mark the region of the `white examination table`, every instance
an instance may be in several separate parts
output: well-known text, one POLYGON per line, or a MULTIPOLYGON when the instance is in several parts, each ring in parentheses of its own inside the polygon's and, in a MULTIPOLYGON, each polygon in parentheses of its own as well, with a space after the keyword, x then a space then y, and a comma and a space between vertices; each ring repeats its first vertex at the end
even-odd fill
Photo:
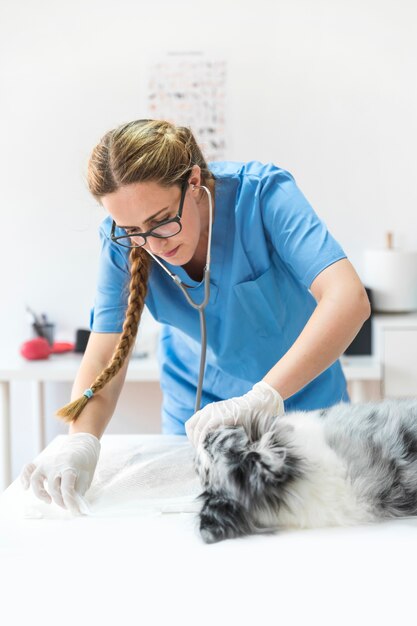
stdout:
MULTIPOLYGON (((365 625, 413 623, 417 621, 416 595, 417 519, 409 519, 362 527, 279 532, 275 535, 255 536, 206 545, 199 538, 195 497, 201 490, 191 464, 193 450, 186 437, 157 435, 103 435, 101 455, 93 483, 87 495, 92 515, 75 518, 59 507, 42 503, 29 491, 25 492, 17 479, 0 497, 0 622, 8 626, 87 624, 144 625, 203 625, 278 624, 284 626, 307 624, 365 625)), ((44 450, 43 454, 65 437, 60 435, 44 450)))

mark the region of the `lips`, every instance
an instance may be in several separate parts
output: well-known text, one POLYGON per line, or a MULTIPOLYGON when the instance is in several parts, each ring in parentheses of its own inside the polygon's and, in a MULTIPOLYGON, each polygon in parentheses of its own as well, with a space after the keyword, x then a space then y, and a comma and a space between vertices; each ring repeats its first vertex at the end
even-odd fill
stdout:
POLYGON ((169 252, 162 254, 162 256, 167 257, 171 257, 175 255, 178 250, 180 246, 178 246, 169 252))

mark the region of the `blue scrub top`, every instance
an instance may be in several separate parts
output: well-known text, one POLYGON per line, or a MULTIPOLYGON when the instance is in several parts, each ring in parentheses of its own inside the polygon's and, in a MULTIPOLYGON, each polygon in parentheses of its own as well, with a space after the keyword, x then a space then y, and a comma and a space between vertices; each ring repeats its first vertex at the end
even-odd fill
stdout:
MULTIPOLYGON (((209 162, 209 168, 215 177, 215 198, 211 261, 210 299, 206 309, 207 337, 208 341, 205 373, 201 405, 244 394, 269 371, 292 346, 316 307, 316 302, 309 289, 314 278, 329 265, 347 256, 316 214, 289 172, 269 163, 251 162, 209 162)), ((193 415, 200 356, 200 328, 198 312, 190 306, 179 288, 157 263, 152 262, 146 305, 154 318, 162 324, 159 348, 160 382, 163 393, 162 432, 168 434, 185 434, 184 423, 193 415)), ((91 312, 90 327, 93 332, 121 333, 128 299, 129 267, 129 252, 109 239, 112 221, 109 215, 100 226, 101 252, 98 284, 94 306, 91 312)), ((285 410, 310 410, 327 407, 342 401, 349 402, 345 379, 338 360, 330 367, 285 402, 285 410)), ((194 287, 190 292, 194 300, 201 303, 204 295, 204 286, 191 279, 183 268, 163 262, 185 282, 194 287)))

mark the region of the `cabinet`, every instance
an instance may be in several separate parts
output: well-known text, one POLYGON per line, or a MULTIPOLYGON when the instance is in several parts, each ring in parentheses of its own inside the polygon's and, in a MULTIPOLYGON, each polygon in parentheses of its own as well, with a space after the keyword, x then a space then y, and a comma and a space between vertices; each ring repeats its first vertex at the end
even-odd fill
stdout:
POLYGON ((384 397, 400 398, 405 397, 417 397, 417 313, 407 314, 379 314, 375 316, 373 324, 374 355, 379 359, 382 365, 382 393, 384 397))
POLYGON ((383 389, 385 397, 402 397, 413 396, 417 397, 417 327, 415 330, 403 328, 390 328, 384 330, 383 337, 383 351, 384 355, 383 366, 383 389))

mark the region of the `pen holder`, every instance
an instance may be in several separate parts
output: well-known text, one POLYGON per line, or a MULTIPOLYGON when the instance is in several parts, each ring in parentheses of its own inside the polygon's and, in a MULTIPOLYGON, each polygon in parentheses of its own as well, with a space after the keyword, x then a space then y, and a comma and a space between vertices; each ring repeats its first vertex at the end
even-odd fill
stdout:
POLYGON ((54 343, 55 325, 54 323, 46 323, 44 324, 33 324, 32 326, 35 333, 37 337, 44 337, 48 342, 51 347, 54 343))

